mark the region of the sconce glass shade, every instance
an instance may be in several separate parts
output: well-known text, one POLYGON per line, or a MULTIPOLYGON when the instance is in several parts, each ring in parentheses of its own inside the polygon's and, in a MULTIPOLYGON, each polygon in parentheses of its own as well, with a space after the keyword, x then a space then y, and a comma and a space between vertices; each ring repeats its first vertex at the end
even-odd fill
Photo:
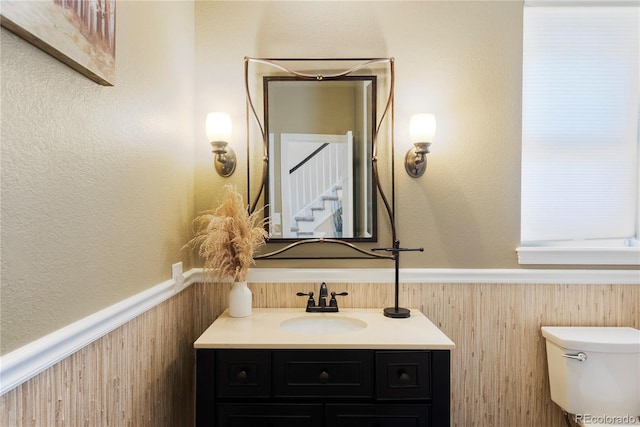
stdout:
POLYGON ((232 128, 231 119, 228 114, 219 112, 212 112, 207 115, 206 124, 206 133, 209 141, 222 141, 229 142, 232 128))
POLYGON ((411 116, 409 125, 410 137, 410 143, 427 142, 432 142, 436 131, 436 120, 434 114, 425 113, 422 113, 411 116))

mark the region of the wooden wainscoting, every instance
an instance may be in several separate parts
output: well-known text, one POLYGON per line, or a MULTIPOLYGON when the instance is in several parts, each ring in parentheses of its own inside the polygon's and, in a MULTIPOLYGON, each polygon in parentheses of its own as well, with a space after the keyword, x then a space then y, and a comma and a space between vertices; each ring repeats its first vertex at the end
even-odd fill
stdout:
MULTIPOLYGON (((519 426, 542 427, 564 427, 561 412, 550 400, 544 342, 540 334, 540 325, 622 325, 640 328, 640 285, 454 284, 406 284, 401 287, 401 305, 419 308, 454 341, 457 347, 452 353, 452 425, 463 427, 504 427, 519 426)), ((170 427, 193 426, 194 388, 194 353, 191 344, 225 307, 229 285, 196 284, 0 397, 0 426, 166 426, 170 427)), ((297 291, 317 290, 317 285, 279 283, 251 284, 255 307, 304 307, 306 299, 294 296, 297 291)), ((386 284, 331 284, 330 290, 350 292, 341 301, 342 307, 380 307, 392 305, 393 288, 386 284)))
MULTIPOLYGON (((452 353, 452 425, 460 427, 566 427, 561 410, 550 400, 544 339, 540 332, 540 326, 631 326, 640 329, 640 285, 598 285, 500 284, 406 284, 401 287, 400 305, 418 308, 457 344, 452 353)), ((350 292, 339 301, 342 307, 381 307, 393 305, 393 286, 385 284, 328 284, 330 290, 350 292)), ((295 296, 296 291, 318 290, 307 284, 252 284, 255 307, 304 307, 304 298, 295 296)))
POLYGON ((106 426, 172 426, 194 426, 194 361, 193 342, 215 318, 220 309, 210 293, 213 287, 196 284, 127 323, 0 397, 0 425, 4 427, 25 426, 41 427, 50 426, 72 427, 79 426, 95 427, 106 426))

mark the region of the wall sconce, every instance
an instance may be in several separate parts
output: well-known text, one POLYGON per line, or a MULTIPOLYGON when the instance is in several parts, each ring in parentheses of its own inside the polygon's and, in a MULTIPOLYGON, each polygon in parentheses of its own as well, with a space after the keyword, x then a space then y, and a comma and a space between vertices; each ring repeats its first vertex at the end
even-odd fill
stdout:
POLYGON ((231 134, 231 120, 229 115, 225 113, 215 112, 207 114, 206 125, 206 133, 212 147, 212 151, 215 155, 214 160, 214 167, 218 174, 223 177, 227 177, 233 174, 236 166, 236 155, 232 148, 229 146, 229 142, 231 134))
POLYGON ((405 157, 405 168, 410 177, 416 178, 422 176, 426 169, 427 163, 426 155, 430 152, 429 148, 432 142, 436 129, 436 122, 434 114, 423 113, 412 115, 410 121, 410 140, 414 145, 407 153, 405 157))

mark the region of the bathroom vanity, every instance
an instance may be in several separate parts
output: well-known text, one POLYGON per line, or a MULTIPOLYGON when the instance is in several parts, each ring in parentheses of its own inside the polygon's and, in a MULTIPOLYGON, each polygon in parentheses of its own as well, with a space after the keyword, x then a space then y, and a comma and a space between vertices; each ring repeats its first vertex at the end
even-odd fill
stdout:
POLYGON ((196 408, 197 426, 308 427, 335 426, 363 427, 450 426, 450 351, 455 344, 418 310, 412 310, 409 319, 392 319, 383 316, 382 309, 342 309, 337 313, 306 313, 299 309, 255 309, 249 318, 231 318, 226 311, 201 335, 194 345, 197 357, 196 408))

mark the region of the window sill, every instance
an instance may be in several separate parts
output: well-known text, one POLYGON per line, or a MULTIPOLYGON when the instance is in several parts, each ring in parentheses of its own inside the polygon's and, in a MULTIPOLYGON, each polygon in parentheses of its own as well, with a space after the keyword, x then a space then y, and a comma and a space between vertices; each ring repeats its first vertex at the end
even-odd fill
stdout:
POLYGON ((519 264, 533 265, 531 264, 543 265, 547 264, 558 265, 640 265, 640 247, 635 246, 629 247, 584 247, 544 246, 519 246, 516 250, 518 254, 519 264))

